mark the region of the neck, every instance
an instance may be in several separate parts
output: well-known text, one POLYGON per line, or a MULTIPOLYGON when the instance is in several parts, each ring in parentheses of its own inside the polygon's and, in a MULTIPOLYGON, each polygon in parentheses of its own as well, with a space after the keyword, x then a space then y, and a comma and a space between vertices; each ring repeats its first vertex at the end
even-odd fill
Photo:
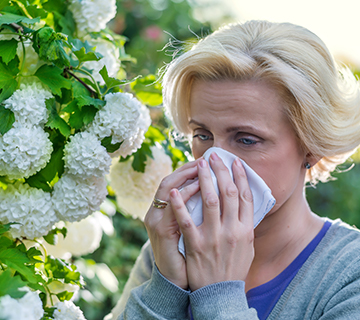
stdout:
POLYGON ((311 212, 304 195, 294 203, 286 203, 282 205, 280 209, 266 217, 255 230, 255 239, 254 243, 255 249, 255 256, 246 281, 247 290, 269 281, 275 277, 285 269, 311 241, 321 229, 323 225, 323 220, 311 212))

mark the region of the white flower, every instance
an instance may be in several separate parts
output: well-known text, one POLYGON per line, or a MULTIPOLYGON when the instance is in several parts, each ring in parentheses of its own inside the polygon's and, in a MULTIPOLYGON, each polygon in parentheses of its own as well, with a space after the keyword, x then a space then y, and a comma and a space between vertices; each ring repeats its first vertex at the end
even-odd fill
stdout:
POLYGON ((106 104, 102 109, 97 112, 93 121, 89 126, 87 130, 97 136, 101 140, 106 137, 112 136, 112 143, 115 144, 124 140, 134 135, 137 131, 137 123, 140 116, 141 104, 132 94, 119 92, 117 93, 110 93, 105 96, 106 104))
POLYGON ((15 299, 7 295, 0 298, 0 319, 9 320, 39 320, 44 316, 44 311, 42 307, 42 303, 40 298, 36 292, 25 290, 28 291, 23 297, 19 299, 15 299))
POLYGON ((3 102, 5 107, 9 109, 14 112, 16 122, 17 122, 24 126, 39 125, 44 125, 47 121, 49 113, 46 107, 45 100, 53 97, 51 93, 47 90, 45 90, 41 84, 37 82, 33 82, 30 84, 21 84, 19 89, 14 92, 12 96, 3 102))
POLYGON ((59 220, 74 222, 83 219, 92 213, 98 210, 100 205, 106 197, 107 193, 107 184, 104 177, 98 178, 94 177, 84 180, 75 175, 67 174, 65 173, 54 186, 54 189, 52 197, 53 204, 59 220))
POLYGON ((48 254, 51 254, 59 258, 63 258, 64 255, 58 256, 56 255, 61 252, 65 253, 68 252, 75 256, 79 256, 94 252, 100 245, 101 240, 102 236, 102 227, 98 220, 94 215, 91 215, 78 222, 66 223, 67 233, 66 237, 64 239, 63 235, 58 235, 58 241, 56 245, 45 244, 48 254))
POLYGON ((15 126, 2 136, 0 136, 0 175, 5 175, 12 179, 27 178, 44 168, 49 161, 53 150, 53 147, 48 134, 42 128, 38 127, 27 128, 19 126, 15 126))
POLYGON ((59 302, 54 306, 56 309, 53 314, 54 319, 57 320, 86 320, 82 312, 79 307, 77 307, 72 301, 68 301, 66 300, 62 302, 59 302))
POLYGON ((119 71, 120 67, 120 59, 119 48, 115 46, 112 42, 101 38, 97 39, 89 39, 88 41, 91 45, 96 47, 95 51, 99 53, 103 56, 99 61, 88 61, 84 63, 84 67, 88 68, 89 70, 93 70, 92 74, 95 80, 101 83, 101 85, 106 84, 99 73, 99 72, 105 65, 107 70, 110 77, 116 77, 119 71))
POLYGON ((90 32, 97 32, 105 28, 108 22, 115 17, 116 13, 116 0, 109 0, 105 1, 99 0, 72 0, 69 6, 70 11, 73 13, 73 16, 76 23, 78 35, 83 36, 90 32))
POLYGON ((10 230, 10 233, 15 237, 25 237, 31 239, 47 234, 53 225, 57 220, 54 209, 52 207, 50 194, 40 189, 30 187, 28 184, 23 184, 19 181, 14 184, 9 184, 6 190, 0 188, 0 221, 3 223, 16 222, 21 224, 14 224, 10 230))
POLYGON ((146 106, 142 105, 140 110, 141 114, 136 125, 137 129, 136 133, 132 136, 124 140, 119 149, 113 153, 110 154, 111 157, 116 157, 121 156, 125 158, 133 153, 140 148, 145 138, 145 134, 147 131, 151 123, 150 113, 148 108, 146 106))
POLYGON ((147 211, 150 206, 158 186, 163 178, 172 172, 172 161, 162 148, 152 147, 152 151, 154 159, 148 157, 144 173, 134 171, 131 166, 132 158, 125 162, 118 162, 118 158, 114 158, 112 165, 110 168, 110 184, 114 191, 115 192, 118 205, 134 217, 137 217, 143 219, 147 211))
POLYGON ((65 167, 68 173, 77 175, 84 179, 90 177, 102 177, 109 172, 109 168, 111 164, 111 159, 105 148, 101 144, 101 143, 94 134, 87 132, 80 132, 71 137, 71 141, 66 144, 64 150, 64 155, 65 167))

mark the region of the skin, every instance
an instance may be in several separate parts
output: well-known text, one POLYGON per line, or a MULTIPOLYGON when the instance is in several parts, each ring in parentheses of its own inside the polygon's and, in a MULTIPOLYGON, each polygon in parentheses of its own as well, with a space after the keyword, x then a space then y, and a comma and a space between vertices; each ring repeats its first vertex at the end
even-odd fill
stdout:
POLYGON ((278 89, 269 83, 262 81, 248 81, 244 82, 226 81, 209 82, 195 81, 193 85, 190 100, 190 118, 189 125, 193 133, 192 151, 196 161, 185 165, 163 180, 155 196, 160 199, 170 200, 171 204, 165 209, 150 208, 145 221, 159 271, 168 279, 184 289, 189 288, 193 291, 212 283, 229 280, 244 280, 248 290, 272 279, 287 267, 315 236, 321 229, 324 221, 311 212, 304 195, 305 163, 315 164, 317 160, 304 151, 291 125, 284 112, 286 106, 278 89), (222 161, 214 154, 210 157, 210 165, 218 179, 220 197, 217 196, 211 182, 209 166, 200 156, 212 146, 220 147, 233 153, 246 162, 269 186, 276 200, 276 205, 254 231, 252 216, 253 208, 251 194, 244 169, 237 160, 233 165, 234 182, 230 177, 222 161), (198 227, 193 224, 185 206, 186 201, 200 189, 203 200, 204 223, 198 227), (178 231, 183 232, 187 256, 186 263, 177 250, 178 231), (199 177, 199 182, 190 185, 179 192, 178 188, 187 180, 199 177))

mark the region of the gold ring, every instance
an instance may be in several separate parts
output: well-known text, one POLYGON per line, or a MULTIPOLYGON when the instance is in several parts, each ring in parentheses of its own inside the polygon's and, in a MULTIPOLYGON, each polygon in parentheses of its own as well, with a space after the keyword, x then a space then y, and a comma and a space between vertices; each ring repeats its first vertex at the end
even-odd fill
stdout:
POLYGON ((168 202, 166 201, 155 198, 154 198, 153 202, 153 206, 156 208, 162 209, 166 208, 166 207, 168 204, 168 202))

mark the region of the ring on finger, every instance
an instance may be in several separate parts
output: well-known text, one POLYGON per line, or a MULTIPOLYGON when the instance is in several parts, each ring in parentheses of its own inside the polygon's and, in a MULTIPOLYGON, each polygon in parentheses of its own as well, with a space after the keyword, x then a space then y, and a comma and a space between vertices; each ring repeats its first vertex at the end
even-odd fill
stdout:
POLYGON ((166 208, 167 204, 168 206, 168 201, 161 200, 156 198, 154 198, 153 203, 153 205, 155 208, 162 209, 166 208))

